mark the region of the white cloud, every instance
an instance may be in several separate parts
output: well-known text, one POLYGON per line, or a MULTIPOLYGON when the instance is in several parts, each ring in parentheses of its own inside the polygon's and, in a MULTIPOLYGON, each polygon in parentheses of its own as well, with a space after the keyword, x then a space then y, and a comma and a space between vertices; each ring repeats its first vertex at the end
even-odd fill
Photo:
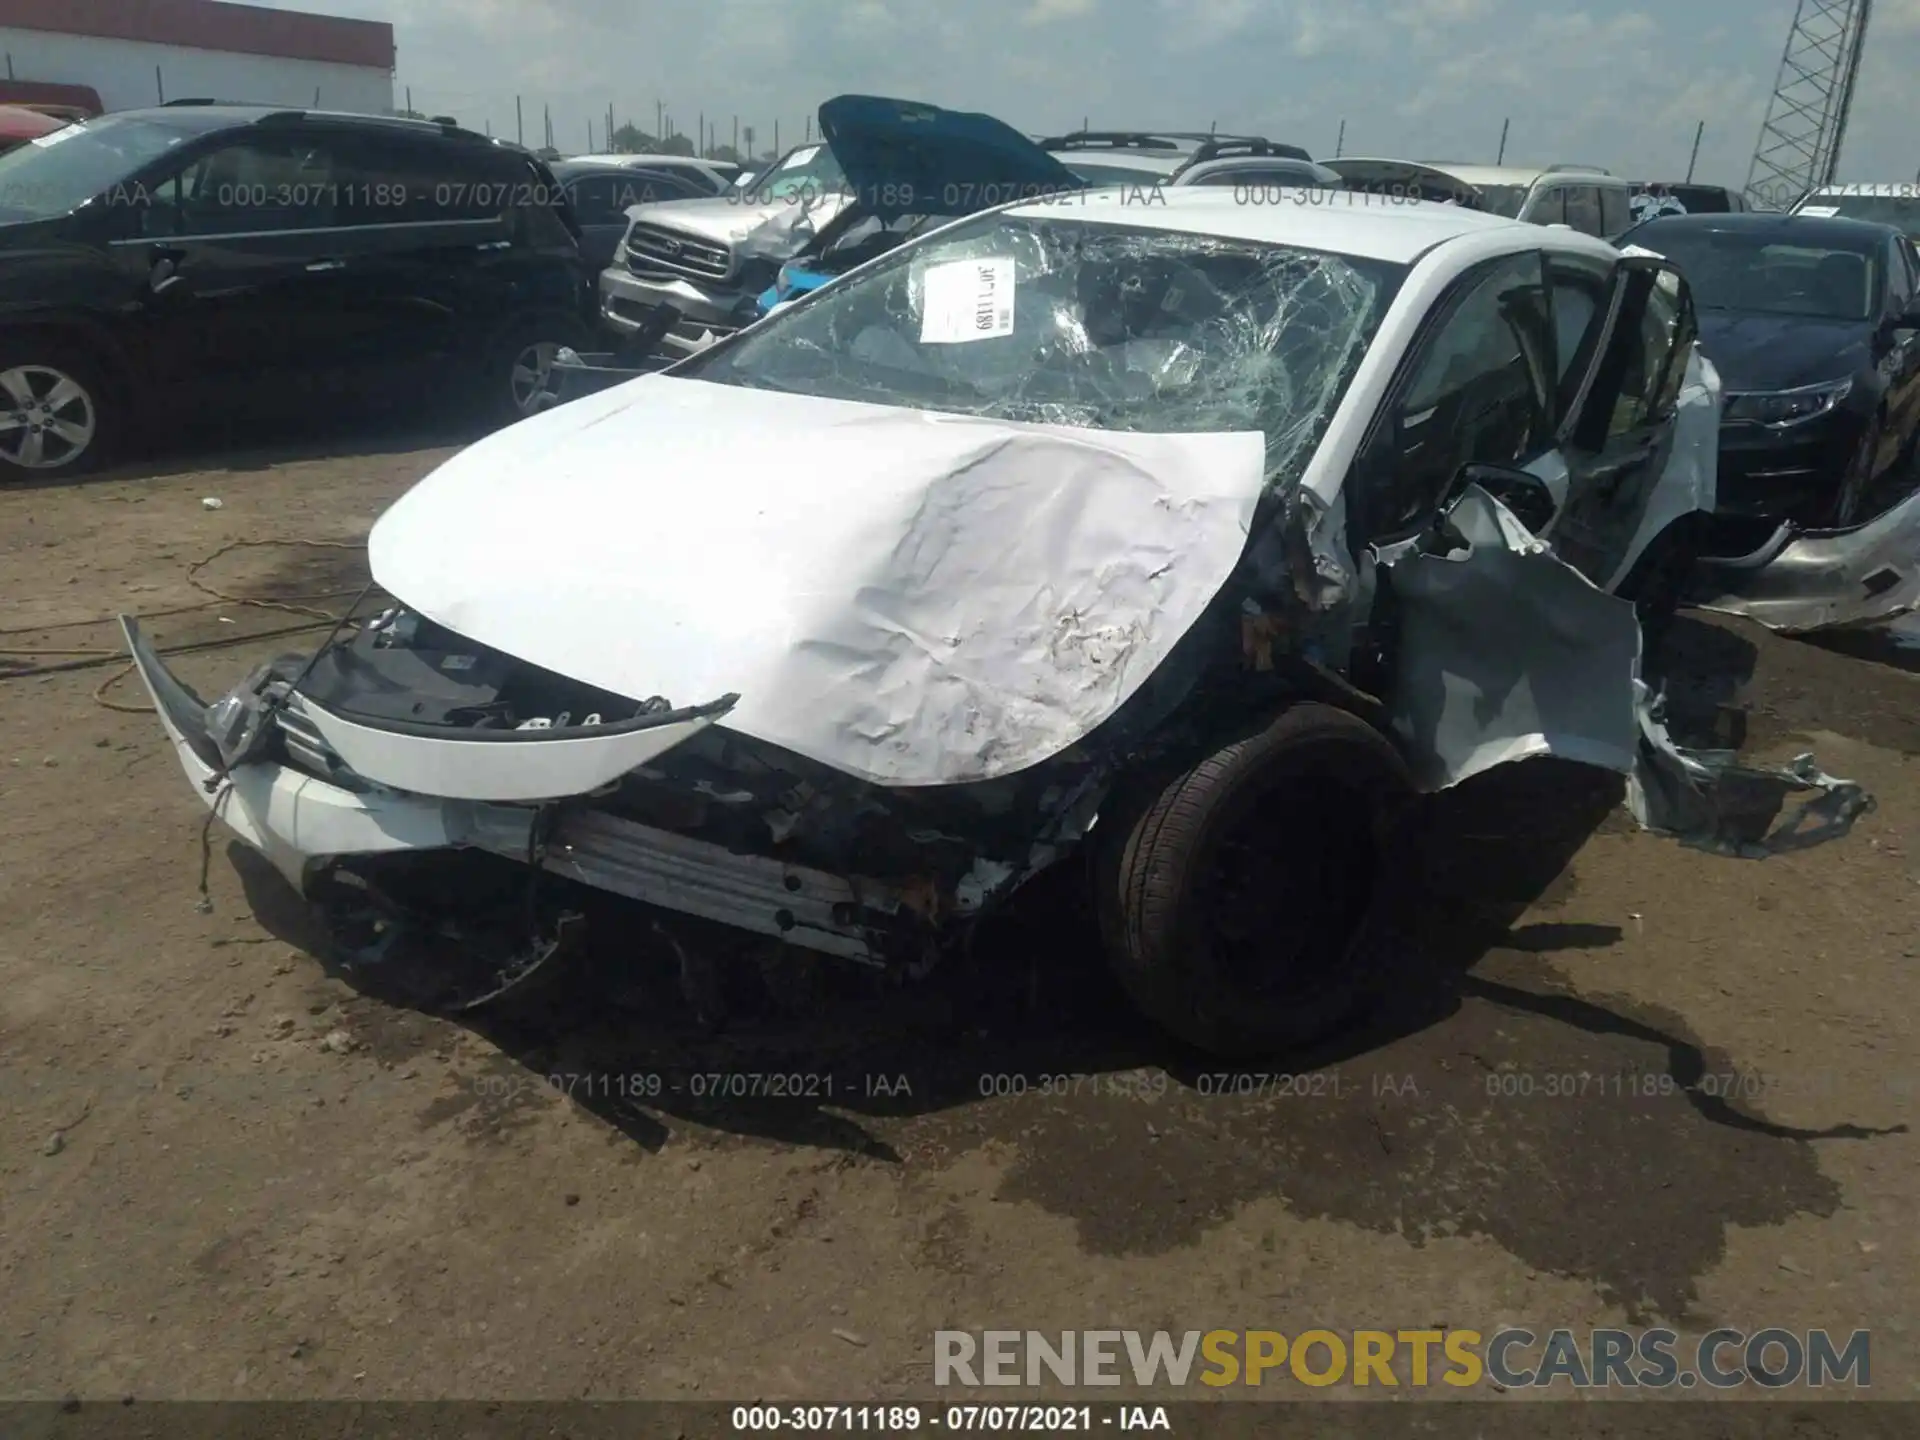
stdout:
MULTIPOLYGON (((1492 160, 1504 118, 1511 117, 1510 160, 1586 159, 1626 173, 1683 171, 1697 122, 1708 122, 1699 175, 1731 184, 1743 181, 1793 7, 1769 3, 1757 28, 1753 0, 1702 0, 1659 8, 1650 0, 1100 0, 720 0, 635 7, 631 0, 280 0, 280 4, 393 20, 400 50, 398 84, 413 86, 415 107, 512 134, 517 93, 533 138, 548 105, 563 145, 584 145, 588 119, 603 121, 607 106, 651 130, 658 102, 689 133, 702 110, 729 140, 734 112, 769 145, 777 116, 783 144, 794 142, 821 99, 847 91, 893 94, 999 115, 1022 130, 1060 129, 1080 123, 1255 130, 1329 152, 1344 115, 1350 152, 1492 160)), ((1880 0, 1849 137, 1846 171, 1907 177, 1920 161, 1912 136, 1920 132, 1920 0, 1880 0)))
POLYGON ((1092 15, 1097 7, 1097 0, 1034 0, 1021 19, 1029 26, 1050 24, 1058 21, 1083 18, 1092 15))

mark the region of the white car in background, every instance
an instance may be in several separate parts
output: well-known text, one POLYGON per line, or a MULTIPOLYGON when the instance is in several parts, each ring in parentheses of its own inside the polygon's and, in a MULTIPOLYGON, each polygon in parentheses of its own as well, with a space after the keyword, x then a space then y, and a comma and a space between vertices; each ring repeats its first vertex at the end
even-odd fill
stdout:
POLYGON ((1622 234, 1634 224, 1631 183, 1594 166, 1561 163, 1545 167, 1503 167, 1354 157, 1324 162, 1346 180, 1350 188, 1391 196, 1451 201, 1492 214, 1541 225, 1563 225, 1585 234, 1610 240, 1622 234))
POLYGON ((1852 219, 1891 225, 1904 231, 1913 240, 1920 243, 1920 183, 1868 183, 1825 187, 1811 192, 1794 205, 1791 213, 1852 219))
POLYGON ((994 207, 919 236, 676 367, 561 406, 465 448, 400 498, 371 532, 370 568, 395 608, 308 656, 268 663, 209 706, 170 674, 131 619, 126 638, 196 796, 329 914, 348 963, 383 964, 398 936, 444 934, 493 894, 522 949, 486 963, 491 994, 542 965, 571 931, 551 876, 647 902, 688 946, 720 933, 922 974, 1030 878, 1083 848, 1112 966, 1140 1007, 1179 1036, 1224 1055, 1259 1054, 1314 1039, 1341 1022, 1380 979, 1386 950, 1363 944, 1372 897, 1411 797, 1533 755, 1635 772, 1646 743, 1640 624, 1668 608, 1673 536, 1712 501, 1719 390, 1696 348, 1688 288, 1671 266, 1583 235, 1431 203, 1249 206, 1216 186, 1188 186, 1144 207, 1111 190, 994 207), (494 881, 447 881, 447 866, 492 864, 494 881))

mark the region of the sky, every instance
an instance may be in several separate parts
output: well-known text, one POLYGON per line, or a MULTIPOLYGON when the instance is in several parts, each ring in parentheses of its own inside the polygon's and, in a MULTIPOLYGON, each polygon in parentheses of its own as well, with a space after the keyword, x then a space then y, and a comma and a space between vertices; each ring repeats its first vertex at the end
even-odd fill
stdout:
MULTIPOLYGON (((540 144, 546 106, 564 152, 601 142, 607 108, 651 133, 661 107, 689 135, 701 113, 730 144, 735 122, 755 129, 755 150, 796 143, 815 105, 835 93, 866 92, 988 112, 1029 133, 1074 128, 1167 128, 1255 133, 1301 145, 1317 156, 1343 154, 1492 163, 1507 123, 1506 163, 1586 163, 1636 178, 1679 179, 1685 174, 1699 121, 1706 122, 1695 179, 1743 185, 1794 10, 1794 0, 1693 0, 1656 6, 1636 0, 697 0, 267 0, 274 5, 392 22, 397 46, 396 100, 511 137, 520 95, 528 143, 540 144)), ((1842 160, 1840 179, 1914 181, 1920 158, 1920 0, 1879 0, 1842 160)))

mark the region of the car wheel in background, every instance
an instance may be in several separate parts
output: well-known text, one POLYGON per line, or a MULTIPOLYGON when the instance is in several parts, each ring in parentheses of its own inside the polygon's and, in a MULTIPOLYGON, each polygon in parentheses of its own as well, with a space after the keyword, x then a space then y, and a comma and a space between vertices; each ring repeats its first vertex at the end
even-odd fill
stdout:
POLYGON ((515 326, 495 349, 484 383, 486 404, 490 416, 500 424, 510 424, 539 413, 560 402, 559 381, 554 372, 554 362, 562 347, 580 348, 586 343, 582 327, 563 316, 527 321, 515 326))
POLYGON ((1652 655, 1662 643, 1679 608, 1685 601, 1700 552, 1699 527, 1695 516, 1685 516, 1669 525, 1648 544, 1629 576, 1616 587, 1615 595, 1634 604, 1642 633, 1643 659, 1652 655))
POLYGON ((1092 859, 1095 900, 1107 956, 1122 987, 1145 1014, 1182 1040, 1226 1058, 1249 1058, 1306 1046, 1344 1024, 1370 996, 1383 957, 1364 943, 1376 889, 1413 787, 1402 759, 1385 737, 1360 719, 1333 707, 1311 703, 1292 706, 1262 730, 1226 745, 1174 777, 1146 780, 1124 791, 1101 812, 1092 859))
POLYGON ((1834 528, 1844 528, 1860 522, 1862 510, 1874 477, 1874 468, 1883 432, 1883 417, 1876 413, 1850 459, 1839 489, 1829 523, 1834 528))
POLYGON ((79 475, 103 464, 117 425, 117 403, 99 367, 76 349, 53 340, 18 338, 0 342, 0 480, 16 481, 79 475))

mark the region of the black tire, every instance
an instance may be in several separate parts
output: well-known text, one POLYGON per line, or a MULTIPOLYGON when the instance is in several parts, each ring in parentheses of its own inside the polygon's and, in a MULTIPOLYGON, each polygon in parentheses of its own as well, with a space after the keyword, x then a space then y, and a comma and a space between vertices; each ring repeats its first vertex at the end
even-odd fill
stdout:
POLYGON ((1643 658, 1657 650, 1665 640, 1677 611, 1686 599, 1699 556, 1699 528, 1692 515, 1673 522, 1650 542, 1625 580, 1615 590, 1617 597, 1634 603, 1643 638, 1643 658))
POLYGON ((508 328, 490 352, 482 382, 483 412, 492 423, 507 426, 549 407, 558 399, 551 385, 552 352, 563 346, 582 350, 588 343, 584 325, 562 313, 527 318, 508 328), (543 392, 536 388, 533 405, 529 405, 523 392, 527 357, 544 351, 544 368, 535 367, 534 384, 547 386, 543 392))
POLYGON ((1310 1044, 1348 1021, 1371 995, 1380 960, 1362 942, 1384 856, 1414 787, 1395 747, 1370 725, 1331 706, 1302 702, 1260 731, 1227 745, 1165 782, 1145 778, 1102 813, 1093 856, 1095 900, 1106 953, 1120 983, 1139 1009, 1175 1036, 1215 1055, 1237 1059, 1279 1053, 1310 1044), (1247 921, 1261 938, 1256 956, 1241 937, 1247 921))
POLYGON ((0 421, 12 421, 0 434, 0 483, 60 479, 92 472, 106 463, 122 429, 121 399, 106 370, 83 348, 52 334, 43 338, 31 332, 0 339, 0 421), (76 446, 70 438, 77 425, 86 428, 86 440, 76 446), (26 458, 37 452, 37 464, 26 458))

